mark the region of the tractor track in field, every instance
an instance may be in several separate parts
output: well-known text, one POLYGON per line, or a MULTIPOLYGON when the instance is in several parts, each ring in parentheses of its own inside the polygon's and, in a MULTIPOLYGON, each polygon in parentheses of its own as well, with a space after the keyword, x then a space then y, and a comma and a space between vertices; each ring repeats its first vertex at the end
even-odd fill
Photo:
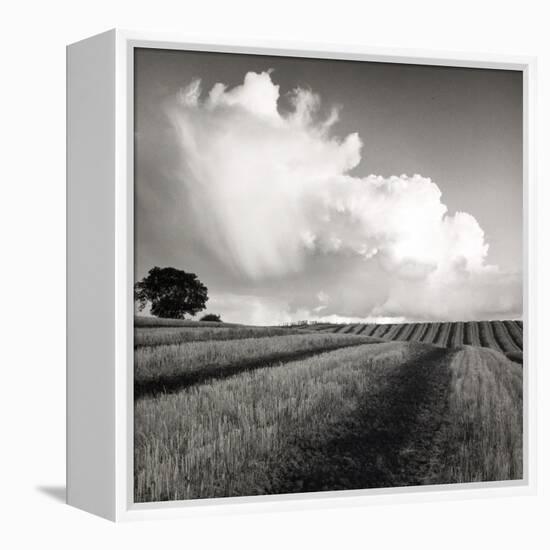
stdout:
POLYGON ((256 359, 239 361, 238 365, 234 364, 219 365, 215 363, 202 367, 196 371, 183 372, 173 376, 156 379, 144 380, 134 380, 134 400, 140 399, 147 396, 152 397, 161 394, 172 393, 200 384, 214 380, 229 378, 245 372, 264 368, 280 366, 290 362, 307 359, 317 355, 345 348, 355 347, 363 345, 374 345, 388 342, 372 338, 372 342, 363 340, 356 343, 348 342, 344 344, 339 343, 314 350, 280 353, 265 357, 260 360, 256 359))
POLYGON ((459 349, 433 348, 416 352, 413 357, 388 374, 387 382, 383 390, 363 403, 358 412, 343 425, 338 426, 338 432, 321 447, 317 446, 306 437, 293 441, 286 452, 275 460, 276 467, 271 470, 271 485, 267 488, 269 493, 283 493, 407 486, 424 484, 438 475, 444 450, 441 444, 441 432, 445 429, 449 407, 448 399, 451 376, 450 364, 459 349))

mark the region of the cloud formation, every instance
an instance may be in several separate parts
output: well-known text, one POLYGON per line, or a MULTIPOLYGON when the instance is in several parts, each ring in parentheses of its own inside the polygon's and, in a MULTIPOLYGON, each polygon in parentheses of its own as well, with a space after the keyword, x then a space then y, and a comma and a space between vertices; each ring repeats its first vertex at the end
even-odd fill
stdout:
MULTIPOLYGON (((296 89, 292 92, 290 113, 279 110, 280 91, 269 72, 249 73, 241 85, 228 89, 221 82, 205 93, 198 79, 188 84, 169 108, 169 117, 176 131, 181 162, 174 176, 187 191, 192 219, 181 220, 193 224, 210 253, 236 275, 254 284, 307 272, 317 257, 330 258, 335 262, 354 260, 353 288, 347 294, 335 286, 315 289, 311 302, 299 304, 291 314, 283 307, 281 315, 337 316, 358 317, 350 304, 360 302, 361 284, 368 285, 374 277, 385 277, 384 289, 376 303, 369 302, 360 316, 420 319, 469 319, 521 312, 521 275, 502 273, 497 266, 487 264, 488 243, 477 219, 465 212, 449 213, 437 183, 422 175, 381 177, 376 175, 356 176, 349 174, 360 163, 363 144, 357 132, 342 139, 332 134, 339 116, 336 108, 325 118, 320 117, 320 97, 310 90, 296 89)), ((343 276, 339 284, 347 284, 343 276)))

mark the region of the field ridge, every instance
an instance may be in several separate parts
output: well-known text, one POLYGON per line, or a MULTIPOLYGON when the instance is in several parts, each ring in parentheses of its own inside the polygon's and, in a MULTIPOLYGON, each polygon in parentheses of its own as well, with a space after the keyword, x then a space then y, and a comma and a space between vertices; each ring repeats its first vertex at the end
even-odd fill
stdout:
POLYGON ((321 329, 316 324, 302 326, 300 330, 319 331, 326 333, 339 333, 369 335, 388 341, 418 342, 448 348, 458 348, 465 345, 469 345, 496 350, 516 362, 522 363, 523 339, 523 321, 518 321, 504 320, 500 321, 472 321, 384 324, 323 324, 321 329))

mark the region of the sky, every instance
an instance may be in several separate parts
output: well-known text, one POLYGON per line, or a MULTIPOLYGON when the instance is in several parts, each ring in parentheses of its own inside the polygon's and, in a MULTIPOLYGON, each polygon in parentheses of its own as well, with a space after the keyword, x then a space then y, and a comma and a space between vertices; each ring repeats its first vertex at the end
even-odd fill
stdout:
POLYGON ((196 273, 210 291, 206 312, 221 314, 226 321, 269 325, 301 320, 361 322, 450 321, 522 317, 522 72, 344 61, 143 49, 135 51, 135 280, 139 280, 154 266, 170 266, 196 273))

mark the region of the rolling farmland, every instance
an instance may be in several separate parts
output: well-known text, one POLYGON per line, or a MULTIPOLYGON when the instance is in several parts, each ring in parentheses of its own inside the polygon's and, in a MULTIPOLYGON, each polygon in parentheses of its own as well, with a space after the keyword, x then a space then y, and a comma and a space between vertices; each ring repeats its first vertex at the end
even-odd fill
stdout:
POLYGON ((194 329, 195 340, 191 339, 183 343, 143 347, 136 348, 134 367, 134 390, 136 394, 176 389, 212 378, 221 378, 239 372, 341 348, 356 346, 377 341, 367 337, 339 334, 292 334, 271 336, 268 329, 266 337, 262 335, 252 338, 246 335, 239 339, 202 340, 201 329, 194 329))
POLYGON ((447 348, 454 348, 466 345, 489 348, 502 353, 516 362, 522 362, 523 340, 523 321, 483 321, 481 322, 420 323, 386 324, 382 325, 368 324, 345 325, 340 324, 324 325, 313 325, 302 326, 302 330, 309 330, 338 333, 369 335, 385 340, 394 341, 419 342, 447 348))
POLYGON ((329 323, 288 327, 256 327, 218 323, 141 319, 135 324, 134 415, 134 497, 136 502, 448 483, 522 478, 522 369, 512 356, 521 356, 523 329, 521 322, 375 324, 335 325, 329 323))

